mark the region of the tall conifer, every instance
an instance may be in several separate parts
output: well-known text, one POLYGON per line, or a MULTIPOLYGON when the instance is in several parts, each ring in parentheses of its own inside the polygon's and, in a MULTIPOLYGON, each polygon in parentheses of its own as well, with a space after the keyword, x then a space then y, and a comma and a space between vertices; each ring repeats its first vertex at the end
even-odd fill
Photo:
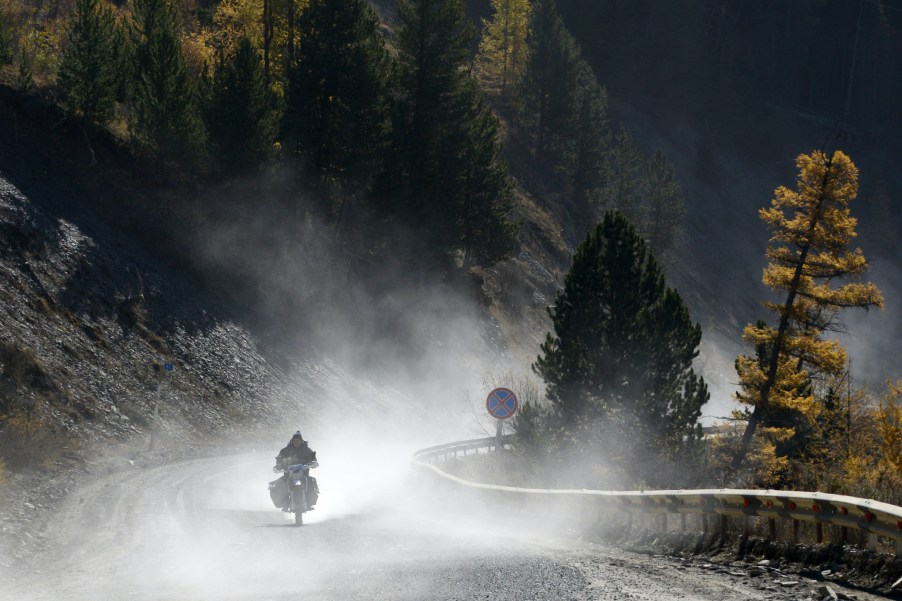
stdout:
POLYGON ((214 154, 226 171, 235 173, 252 170, 264 164, 273 155, 279 116, 276 99, 267 85, 261 61, 256 49, 248 37, 242 37, 232 55, 220 54, 209 92, 209 101, 206 112, 210 139, 214 147, 214 154))
POLYGON ((671 259, 680 234, 685 207, 682 191, 673 166, 659 149, 649 161, 647 170, 646 191, 648 210, 647 230, 646 239, 650 248, 660 262, 665 263, 671 259))
POLYGON ((579 48, 572 36, 566 29, 558 12, 554 0, 536 0, 532 7, 526 41, 528 50, 527 60, 521 80, 519 94, 522 118, 527 129, 533 133, 533 150, 538 160, 553 170, 566 172, 573 163, 574 145, 579 86, 580 58, 579 48))
POLYGON ((511 185, 500 152, 497 120, 487 107, 467 68, 473 29, 465 17, 462 0, 402 0, 399 7, 403 27, 399 34, 399 74, 394 115, 395 133, 391 158, 384 178, 390 185, 383 188, 383 196, 394 200, 392 211, 413 226, 429 244, 429 253, 447 265, 463 253, 463 267, 494 262, 512 247, 514 231, 506 216, 511 204, 511 185))
POLYGON ((573 190, 574 218, 580 230, 585 231, 595 223, 593 205, 593 201, 597 200, 600 190, 609 179, 607 156, 609 151, 610 139, 607 123, 607 92, 598 82, 588 63, 580 60, 579 86, 576 102, 576 111, 575 146, 573 156, 573 163, 569 168, 569 175, 573 190))
POLYGON ((644 193, 644 177, 646 169, 645 160, 629 131, 622 125, 611 143, 609 158, 610 178, 601 198, 601 203, 605 208, 619 211, 641 232, 645 231, 646 213, 643 201, 644 193))
POLYGON ((695 374, 692 365, 701 336, 700 326, 693 324, 678 293, 666 287, 659 267, 634 229, 619 213, 609 212, 576 251, 563 288, 549 312, 553 326, 532 369, 546 381, 547 394, 567 435, 579 445, 610 454, 671 452, 694 436, 696 422, 709 395, 703 379, 695 374))
POLYGON ((511 86, 519 80, 525 66, 527 55, 526 37, 528 29, 530 8, 530 0, 491 0, 493 15, 491 21, 484 21, 477 59, 477 68, 482 80, 505 96, 509 93, 511 86))
POLYGON ((289 105, 285 116, 284 129, 291 145, 309 159, 311 170, 321 176, 369 176, 382 155, 387 143, 390 124, 388 93, 390 63, 375 13, 365 0, 311 0, 299 15, 298 28, 303 34, 297 52, 296 66, 289 73, 289 105))
POLYGON ((736 398, 752 408, 750 418, 732 465, 734 469, 741 467, 759 425, 768 425, 769 417, 789 410, 812 420, 817 413, 818 407, 809 387, 803 385, 815 374, 836 375, 845 368, 846 352, 835 338, 824 338, 823 332, 842 329, 836 315, 842 307, 882 308, 884 299, 874 284, 856 281, 869 269, 861 249, 850 250, 857 220, 851 217, 849 205, 858 192, 858 170, 847 155, 838 150, 830 155, 817 151, 796 158, 799 172, 796 191, 781 186, 776 191, 771 207, 760 211, 760 216, 773 232, 767 254, 770 262, 764 271, 763 281, 768 287, 785 295, 783 301, 763 303, 777 316, 777 327, 749 324, 742 335, 746 342, 769 350, 763 362, 760 357, 740 356, 736 363, 742 389, 736 398), (836 288, 831 284, 844 279, 849 280, 836 288))
POLYGON ((0 65, 11 64, 14 57, 15 39, 15 35, 13 30, 11 18, 5 6, 0 6, 0 65))
POLYGON ((129 32, 132 49, 132 80, 130 104, 130 130, 140 145, 159 161, 185 164, 196 164, 201 158, 206 136, 200 116, 194 86, 189 79, 180 43, 177 12, 170 0, 133 0, 133 18, 129 32))
POLYGON ((121 78, 122 56, 124 52, 124 38, 116 23, 112 7, 101 0, 77 0, 74 14, 66 31, 64 48, 57 79, 64 95, 64 104, 69 111, 82 115, 90 121, 102 123, 108 120, 112 115, 121 78))

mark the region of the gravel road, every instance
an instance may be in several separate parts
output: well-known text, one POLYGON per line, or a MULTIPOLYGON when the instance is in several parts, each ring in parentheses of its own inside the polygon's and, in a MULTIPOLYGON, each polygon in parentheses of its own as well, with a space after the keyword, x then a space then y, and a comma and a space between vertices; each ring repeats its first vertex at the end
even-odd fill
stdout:
MULTIPOLYGON (((715 570, 699 561, 636 554, 610 547, 559 537, 547 532, 512 530, 490 519, 441 510, 418 502, 403 491, 402 469, 393 476, 376 476, 372 464, 356 475, 351 468, 325 465, 316 472, 322 491, 319 505, 301 528, 270 504, 265 485, 272 479, 270 454, 256 453, 185 461, 160 467, 134 469, 106 476, 71 493, 46 527, 45 543, 13 576, 0 580, 0 598, 24 601, 75 600, 305 600, 344 601, 351 599, 434 600, 703 600, 816 599, 816 584, 802 581, 783 587, 773 578, 750 578, 747 571, 715 570)), ((880 598, 858 593, 860 601, 880 598)))

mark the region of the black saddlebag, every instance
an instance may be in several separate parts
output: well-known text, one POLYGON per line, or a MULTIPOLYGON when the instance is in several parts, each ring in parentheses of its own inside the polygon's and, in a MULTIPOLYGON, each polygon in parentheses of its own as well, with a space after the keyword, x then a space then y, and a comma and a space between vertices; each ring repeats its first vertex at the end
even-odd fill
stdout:
POLYGON ((307 490, 307 504, 311 507, 316 504, 318 499, 319 491, 318 485, 316 479, 312 477, 308 477, 307 490))
POLYGON ((269 483, 269 490, 272 501, 275 506, 280 509, 288 506, 289 500, 289 494, 287 480, 284 476, 276 480, 269 483))

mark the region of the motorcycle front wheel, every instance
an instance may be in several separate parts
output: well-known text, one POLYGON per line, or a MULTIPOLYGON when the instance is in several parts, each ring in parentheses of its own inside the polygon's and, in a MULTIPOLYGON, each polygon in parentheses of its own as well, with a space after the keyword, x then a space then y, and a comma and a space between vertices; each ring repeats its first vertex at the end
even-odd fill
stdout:
POLYGON ((303 514, 306 509, 306 493, 303 489, 303 487, 297 487, 301 490, 296 490, 297 495, 292 495, 293 501, 293 510, 295 518, 295 525, 299 526, 303 525, 303 514))

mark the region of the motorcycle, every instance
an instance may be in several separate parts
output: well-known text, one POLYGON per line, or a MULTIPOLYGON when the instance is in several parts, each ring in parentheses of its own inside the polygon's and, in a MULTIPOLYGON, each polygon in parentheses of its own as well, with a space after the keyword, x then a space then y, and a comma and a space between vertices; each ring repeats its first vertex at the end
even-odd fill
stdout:
POLYGON ((295 525, 303 525, 303 513, 312 510, 317 500, 319 491, 316 479, 309 476, 309 470, 319 466, 315 460, 306 464, 302 463, 283 466, 276 465, 273 469, 274 473, 283 472, 284 477, 269 484, 271 496, 277 507, 281 504, 281 510, 294 513, 295 518, 295 525), (287 491, 284 489, 287 482, 287 491))

